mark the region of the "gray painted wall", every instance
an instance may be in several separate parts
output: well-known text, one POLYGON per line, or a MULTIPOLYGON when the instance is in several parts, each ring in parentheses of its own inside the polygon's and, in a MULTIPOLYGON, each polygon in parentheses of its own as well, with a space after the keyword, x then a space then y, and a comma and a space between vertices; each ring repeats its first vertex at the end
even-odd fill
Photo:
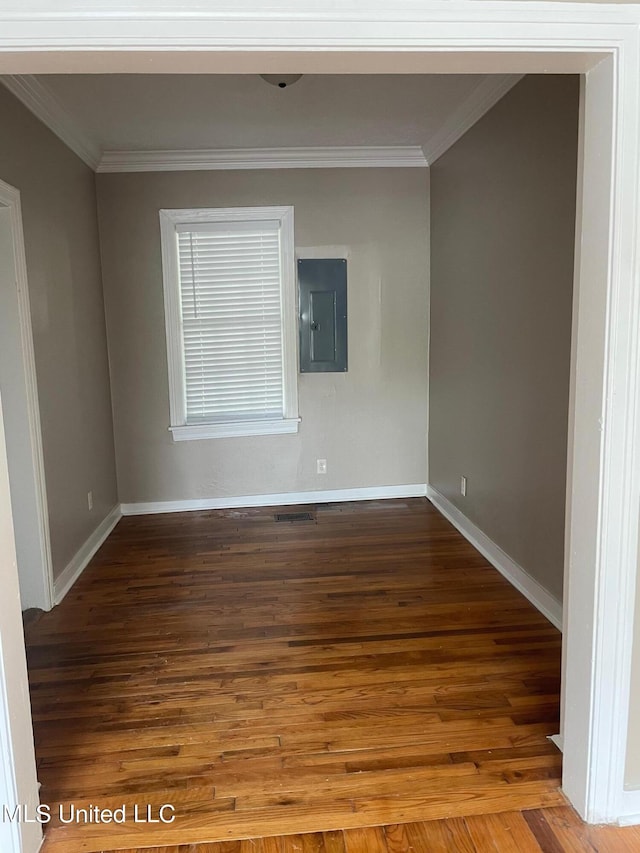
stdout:
POLYGON ((432 248, 429 463, 429 482, 556 598, 562 597, 567 433, 577 157, 578 77, 528 76, 517 85, 431 168, 432 248), (467 498, 460 495, 460 475, 468 476, 467 498))
POLYGON ((0 85, 0 178, 20 190, 21 196, 47 488, 54 574, 58 576, 117 501, 110 391, 96 212, 95 181, 92 171, 3 87, 0 85), (93 490, 94 511, 88 511, 87 492, 93 490))
POLYGON ((341 169, 117 174, 98 174, 99 215, 111 367, 119 490, 122 502, 163 501, 417 483, 424 483, 426 466, 427 389, 424 368, 427 356, 428 296, 428 176, 425 169, 341 169), (244 437, 173 443, 170 433, 167 368, 158 210, 162 208, 222 207, 293 204, 297 247, 345 246, 349 254, 349 373, 299 375, 300 432, 296 435, 244 437), (316 474, 316 458, 327 458, 328 474, 316 474))

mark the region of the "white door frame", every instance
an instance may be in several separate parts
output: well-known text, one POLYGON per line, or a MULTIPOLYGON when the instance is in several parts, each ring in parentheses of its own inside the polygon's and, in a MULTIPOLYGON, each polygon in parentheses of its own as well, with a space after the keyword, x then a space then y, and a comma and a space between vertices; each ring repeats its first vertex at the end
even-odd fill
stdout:
POLYGON ((9 853, 35 853, 39 849, 42 837, 41 825, 34 823, 18 822, 2 812, 3 806, 7 806, 11 817, 16 805, 22 804, 31 820, 35 820, 36 810, 39 803, 26 663, 22 627, 18 580, 2 408, 0 399, 0 575, 2 586, 0 601, 0 849, 9 853))
POLYGON ((574 324, 571 432, 569 442, 566 590, 565 605, 564 790, 582 816, 591 822, 640 821, 640 792, 624 791, 640 497, 640 380, 637 357, 640 352, 640 193, 638 168, 640 97, 640 6, 541 2, 467 2, 463 0, 348 0, 328 6, 323 0, 280 0, 267 7, 251 0, 237 0, 232 4, 186 0, 178 4, 164 0, 123 0, 116 9, 108 0, 59 0, 54 13, 46 0, 6 0, 0 13, 0 73, 107 71, 165 72, 442 73, 457 71, 473 73, 584 73, 582 167, 574 324))
MULTIPOLYGON (((14 269, 20 331, 21 352, 10 355, 21 358, 24 378, 30 448, 30 470, 20 474, 32 481, 34 496, 33 508, 35 516, 30 524, 31 534, 35 538, 39 558, 37 566, 19 567, 20 576, 25 571, 29 572, 29 578, 21 577, 21 588, 28 587, 29 599, 23 602, 23 607, 37 607, 48 611, 54 604, 53 581, 53 572, 43 451, 32 328, 20 194, 19 190, 0 179, 0 207, 8 209, 11 225, 14 269)), ((0 357, 7 357, 6 353, 0 352, 0 357)))

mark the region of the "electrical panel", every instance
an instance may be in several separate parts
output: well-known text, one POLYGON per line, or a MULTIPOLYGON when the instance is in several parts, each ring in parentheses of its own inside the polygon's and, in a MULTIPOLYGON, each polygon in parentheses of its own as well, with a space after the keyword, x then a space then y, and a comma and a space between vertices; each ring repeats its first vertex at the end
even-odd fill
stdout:
POLYGON ((300 372, 347 372, 347 259, 299 259, 298 265, 299 302, 300 308, 300 372))

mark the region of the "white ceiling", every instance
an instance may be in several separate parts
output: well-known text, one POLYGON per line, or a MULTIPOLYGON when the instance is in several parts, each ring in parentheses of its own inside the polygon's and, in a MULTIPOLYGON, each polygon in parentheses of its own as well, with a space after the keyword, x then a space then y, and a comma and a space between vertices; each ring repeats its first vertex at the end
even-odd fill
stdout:
POLYGON ((425 146, 486 78, 473 75, 306 75, 294 85, 284 90, 268 85, 258 75, 110 75, 44 75, 34 78, 51 93, 95 147, 101 150, 135 150, 269 148, 321 146, 425 146))

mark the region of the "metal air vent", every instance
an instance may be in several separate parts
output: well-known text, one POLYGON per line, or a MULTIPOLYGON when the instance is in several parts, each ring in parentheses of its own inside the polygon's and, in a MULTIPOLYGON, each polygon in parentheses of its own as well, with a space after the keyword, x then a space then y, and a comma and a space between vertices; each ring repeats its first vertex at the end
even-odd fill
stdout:
POLYGON ((299 522, 314 521, 314 515, 310 512, 294 512, 290 513, 276 513, 275 518, 276 522, 299 522))

